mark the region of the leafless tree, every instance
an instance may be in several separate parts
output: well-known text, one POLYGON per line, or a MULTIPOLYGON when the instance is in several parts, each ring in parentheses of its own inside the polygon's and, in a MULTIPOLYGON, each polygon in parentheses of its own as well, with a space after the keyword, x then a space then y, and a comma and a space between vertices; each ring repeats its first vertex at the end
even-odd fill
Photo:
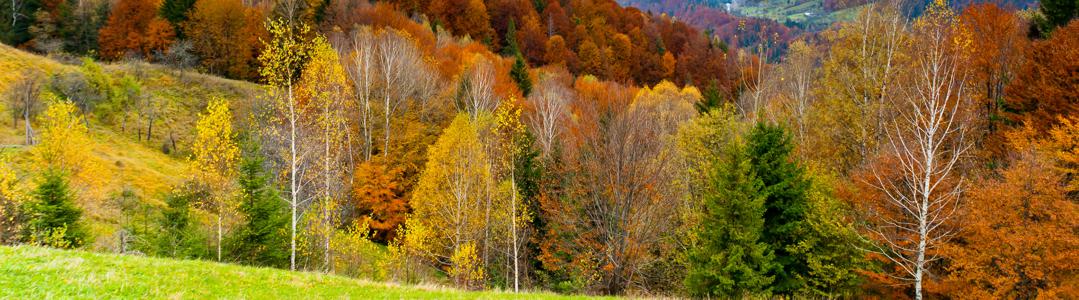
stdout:
POLYGON ((378 34, 377 45, 377 50, 375 58, 380 81, 379 83, 383 99, 382 104, 384 140, 382 154, 389 156, 389 146, 392 134, 392 117, 406 110, 410 100, 423 99, 430 95, 431 91, 427 90, 434 79, 431 71, 421 52, 406 34, 391 30, 378 34))
POLYGON ((493 89, 495 82, 495 75, 494 67, 491 62, 486 59, 481 57, 477 57, 476 61, 471 67, 469 71, 467 80, 463 86, 465 89, 464 102, 460 110, 467 112, 474 120, 481 111, 493 112, 497 108, 501 100, 494 94, 493 89))
MULTIPOLYGON (((572 230, 575 246, 585 250, 579 253, 596 253, 596 245, 602 248, 597 256, 583 259, 592 259, 605 266, 598 283, 598 289, 607 294, 620 294, 629 286, 641 283, 643 267, 657 258, 652 254, 659 250, 663 241, 671 234, 677 214, 680 199, 675 190, 676 164, 672 149, 672 133, 653 116, 670 113, 661 110, 669 107, 662 105, 630 105, 633 95, 625 88, 612 87, 607 89, 610 99, 620 99, 603 108, 597 105, 595 99, 578 99, 579 116, 572 126, 577 126, 579 134, 572 141, 574 150, 566 152, 568 161, 581 173, 572 177, 564 205, 579 213, 565 213, 552 221, 572 230)), ((692 116, 692 104, 686 104, 692 116)))
POLYGON ((188 40, 175 40, 165 51, 156 53, 156 59, 176 69, 182 81, 184 78, 184 71, 195 66, 197 59, 193 51, 193 44, 188 40))
POLYGON ((34 131, 31 124, 31 120, 40 109, 40 102, 39 97, 42 85, 44 81, 43 76, 35 71, 24 71, 20 79, 14 82, 7 92, 7 103, 12 115, 12 126, 16 127, 19 116, 24 119, 25 141, 26 145, 34 145, 34 131))
POLYGON ((553 75, 549 75, 541 78, 534 93, 528 99, 532 109, 526 117, 529 127, 535 135, 543 157, 549 157, 560 140, 562 132, 565 127, 565 119, 568 112, 569 104, 574 101, 575 96, 573 91, 564 83, 553 75))
POLYGON ((933 7, 915 23, 913 53, 919 54, 912 62, 910 75, 900 87, 902 96, 906 99, 899 116, 888 128, 889 142, 887 149, 894 158, 894 165, 874 169, 875 180, 874 185, 883 195, 885 212, 876 213, 869 229, 878 246, 876 251, 897 265, 903 271, 896 277, 913 282, 916 299, 922 299, 922 287, 928 264, 939 259, 934 251, 956 233, 957 224, 953 224, 953 219, 960 205, 964 184, 961 163, 965 153, 971 146, 967 139, 970 100, 965 90, 966 75, 961 71, 960 44, 955 41, 954 27, 956 20, 945 8, 933 7))
POLYGON ((816 97, 813 93, 818 75, 818 58, 814 50, 804 42, 799 41, 791 45, 789 53, 784 62, 778 67, 781 78, 780 83, 780 93, 784 95, 785 100, 784 104, 786 113, 790 119, 791 126, 795 131, 796 138, 800 142, 804 139, 809 111, 816 97))
POLYGON ((17 24, 20 19, 29 19, 29 16, 22 13, 27 1, 23 0, 9 0, 10 10, 10 28, 16 28, 17 24))
POLYGON ((372 104, 375 80, 377 80, 375 72, 375 60, 376 50, 375 35, 370 27, 361 27, 353 33, 350 39, 350 43, 346 48, 343 44, 339 49, 348 49, 341 56, 350 80, 353 84, 353 88, 360 132, 361 146, 360 150, 365 161, 370 160, 373 152, 373 137, 374 133, 372 104))

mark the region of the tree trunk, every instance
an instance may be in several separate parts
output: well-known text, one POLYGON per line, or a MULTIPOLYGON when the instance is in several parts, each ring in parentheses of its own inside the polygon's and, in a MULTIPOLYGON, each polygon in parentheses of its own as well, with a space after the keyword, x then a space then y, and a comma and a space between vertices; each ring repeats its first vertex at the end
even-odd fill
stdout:
POLYGON ((217 248, 217 261, 221 262, 222 256, 222 249, 221 245, 222 237, 222 214, 224 213, 221 207, 221 201, 219 198, 218 203, 217 228, 217 248))
POLYGON ((298 200, 298 194, 297 171, 298 167, 297 162, 296 135, 296 118, 291 81, 290 79, 288 85, 290 136, 290 173, 291 217, 290 248, 290 270, 296 270, 295 262, 296 250, 296 236, 298 200))

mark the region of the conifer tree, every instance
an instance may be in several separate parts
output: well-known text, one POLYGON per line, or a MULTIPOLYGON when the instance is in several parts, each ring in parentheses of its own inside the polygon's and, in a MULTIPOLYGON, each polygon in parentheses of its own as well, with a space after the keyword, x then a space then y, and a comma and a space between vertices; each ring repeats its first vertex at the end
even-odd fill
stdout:
POLYGON ((264 159, 260 156, 257 144, 252 143, 240 166, 239 182, 240 194, 238 211, 244 219, 233 235, 227 241, 229 255, 241 263, 260 266, 287 267, 289 262, 288 239, 288 228, 289 224, 288 213, 278 193, 270 184, 270 179, 264 169, 264 159))
POLYGON ((505 39, 505 46, 503 49, 503 53, 507 55, 518 55, 520 52, 519 44, 517 40, 517 37, 515 21, 511 18, 508 23, 506 32, 504 37, 505 39))
POLYGON ((159 9, 159 14, 173 25, 173 27, 178 37, 183 37, 181 24, 188 20, 188 14, 193 8, 196 1, 194 0, 163 0, 159 9))
POLYGON ((152 255, 183 259, 198 259, 210 257, 210 251, 208 245, 208 238, 194 222, 191 210, 191 206, 195 199, 207 196, 205 192, 200 190, 185 189, 168 194, 165 200, 167 206, 163 210, 158 223, 160 227, 156 236, 148 239, 149 243, 137 248, 142 252, 152 255))
POLYGON ((762 193, 763 186, 762 181, 753 172, 750 160, 743 145, 732 143, 728 148, 722 162, 718 163, 710 179, 711 185, 705 195, 699 229, 695 233, 699 243, 697 247, 690 250, 688 257, 688 272, 684 282, 689 293, 695 296, 738 298, 768 293, 774 277, 769 274, 773 266, 773 255, 761 238, 764 221, 766 194, 762 193))
POLYGON ((528 67, 522 55, 518 52, 515 57, 515 61, 510 73, 510 75, 522 93, 523 96, 527 97, 531 94, 532 88, 532 83, 528 71, 528 67))
POLYGON ((72 192, 70 191, 66 177, 62 173, 55 171, 49 171, 44 174, 43 180, 34 193, 34 201, 28 203, 26 209, 30 220, 27 227, 27 235, 32 242, 47 246, 59 248, 77 248, 87 243, 88 235, 79 224, 82 213, 81 209, 75 206, 72 192))
POLYGON ((807 275, 809 271, 805 258, 791 253, 788 248, 801 242, 806 237, 807 193, 810 186, 804 175, 805 171, 792 160, 791 155, 793 148, 790 135, 781 127, 759 122, 748 135, 748 153, 753 171, 762 182, 762 191, 766 196, 764 203, 765 207, 765 223, 761 237, 775 254, 778 267, 773 269, 775 277, 774 291, 783 294, 792 294, 802 286, 798 276, 807 275))

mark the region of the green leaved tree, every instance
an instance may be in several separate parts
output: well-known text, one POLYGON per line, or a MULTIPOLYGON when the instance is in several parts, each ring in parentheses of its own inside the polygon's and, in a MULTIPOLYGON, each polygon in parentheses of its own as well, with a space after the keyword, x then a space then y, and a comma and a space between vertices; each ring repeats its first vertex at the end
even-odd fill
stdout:
POLYGON ((207 197, 209 194, 196 186, 190 185, 179 189, 167 195, 165 199, 166 205, 157 222, 157 231, 155 235, 145 240, 145 244, 135 244, 136 249, 144 253, 151 255, 183 259, 201 259, 210 257, 210 253, 208 237, 199 226, 192 213, 191 206, 196 199, 207 197))

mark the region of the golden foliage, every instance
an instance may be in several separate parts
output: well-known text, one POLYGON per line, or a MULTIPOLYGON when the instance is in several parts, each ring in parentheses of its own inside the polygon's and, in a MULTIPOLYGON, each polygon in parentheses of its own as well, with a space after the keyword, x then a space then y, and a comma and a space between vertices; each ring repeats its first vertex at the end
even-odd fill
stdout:
POLYGON ((93 155, 97 144, 90 138, 87 128, 75 105, 68 101, 58 99, 51 92, 44 95, 50 104, 46 110, 39 118, 39 122, 42 129, 42 136, 40 142, 32 150, 35 163, 39 168, 65 172, 71 175, 75 182, 91 186, 98 186, 108 180, 107 170, 99 159, 93 155))

